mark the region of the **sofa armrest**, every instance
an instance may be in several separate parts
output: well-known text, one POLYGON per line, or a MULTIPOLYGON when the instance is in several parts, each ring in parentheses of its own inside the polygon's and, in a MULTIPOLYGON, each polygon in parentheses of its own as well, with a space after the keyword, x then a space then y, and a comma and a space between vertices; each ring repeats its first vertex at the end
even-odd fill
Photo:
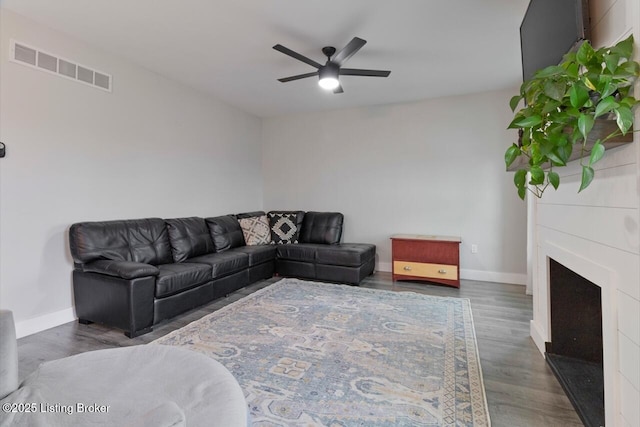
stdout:
POLYGON ((75 308, 76 314, 80 323, 95 322, 123 329, 128 337, 132 338, 150 331, 154 320, 154 301, 156 280, 155 276, 147 276, 129 279, 98 273, 73 270, 73 285, 75 308))
POLYGON ((158 276, 159 272, 158 268, 149 264, 127 261, 97 260, 83 265, 81 269, 85 272, 98 273, 125 279, 132 279, 149 276, 158 276))

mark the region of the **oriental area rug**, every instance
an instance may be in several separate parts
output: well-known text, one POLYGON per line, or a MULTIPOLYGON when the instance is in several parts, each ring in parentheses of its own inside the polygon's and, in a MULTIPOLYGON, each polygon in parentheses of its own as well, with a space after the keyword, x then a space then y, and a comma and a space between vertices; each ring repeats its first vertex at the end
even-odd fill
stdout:
POLYGON ((234 375, 245 393, 254 426, 486 426, 490 425, 470 306, 468 299, 435 297, 409 292, 386 291, 290 279, 283 279, 159 339, 153 343, 184 347, 211 357, 220 362, 234 375))

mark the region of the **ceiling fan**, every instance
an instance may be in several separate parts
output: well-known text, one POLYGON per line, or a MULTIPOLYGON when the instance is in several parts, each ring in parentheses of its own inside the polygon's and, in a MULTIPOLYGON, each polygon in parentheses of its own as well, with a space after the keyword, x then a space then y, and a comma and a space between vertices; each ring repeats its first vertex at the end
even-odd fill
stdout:
POLYGON ((329 46, 322 48, 322 52, 327 58, 325 65, 319 63, 279 44, 272 47, 274 49, 314 67, 318 71, 277 79, 281 82, 287 82, 315 76, 319 76, 319 85, 326 90, 333 90, 334 93, 342 93, 344 92, 339 81, 339 75, 358 76, 383 77, 388 77, 391 71, 342 68, 343 63, 345 62, 366 44, 366 40, 356 37, 354 37, 343 49, 336 54, 336 48, 329 46))

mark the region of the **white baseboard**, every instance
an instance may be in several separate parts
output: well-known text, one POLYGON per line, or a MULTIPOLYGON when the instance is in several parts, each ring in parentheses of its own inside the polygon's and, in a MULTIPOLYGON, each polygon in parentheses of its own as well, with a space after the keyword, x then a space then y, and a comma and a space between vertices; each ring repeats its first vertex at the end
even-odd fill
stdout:
MULTIPOLYGON (((492 272, 476 270, 462 269, 460 271, 460 278, 466 280, 472 280, 492 282, 514 284, 526 286, 526 274, 505 273, 497 272, 492 272)), ((392 272, 392 264, 388 262, 378 262, 377 271, 386 272, 392 272)))
POLYGON ((392 272, 392 263, 386 262, 379 262, 377 267, 377 271, 388 272, 392 272))
POLYGON ((526 286, 526 274, 522 274, 498 272, 474 270, 464 269, 460 269, 460 278, 466 280, 472 280, 501 283, 523 285, 521 286, 526 286))
POLYGON ((73 308, 69 308, 34 318, 18 322, 15 323, 17 339, 39 332, 73 321, 77 319, 73 308))
POLYGON ((544 355, 546 351, 545 344, 546 340, 538 326, 532 319, 530 322, 530 335, 539 351, 544 355))

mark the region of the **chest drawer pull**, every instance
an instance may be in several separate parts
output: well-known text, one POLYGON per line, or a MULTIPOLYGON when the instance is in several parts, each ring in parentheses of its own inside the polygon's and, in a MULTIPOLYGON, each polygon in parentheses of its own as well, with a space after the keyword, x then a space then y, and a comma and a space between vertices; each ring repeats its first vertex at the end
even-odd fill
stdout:
POLYGON ((443 269, 439 269, 438 272, 440 274, 446 274, 447 272, 447 270, 443 269))
POLYGON ((404 267, 403 269, 407 271, 410 271, 411 269, 411 267, 409 266, 404 266, 404 267))

